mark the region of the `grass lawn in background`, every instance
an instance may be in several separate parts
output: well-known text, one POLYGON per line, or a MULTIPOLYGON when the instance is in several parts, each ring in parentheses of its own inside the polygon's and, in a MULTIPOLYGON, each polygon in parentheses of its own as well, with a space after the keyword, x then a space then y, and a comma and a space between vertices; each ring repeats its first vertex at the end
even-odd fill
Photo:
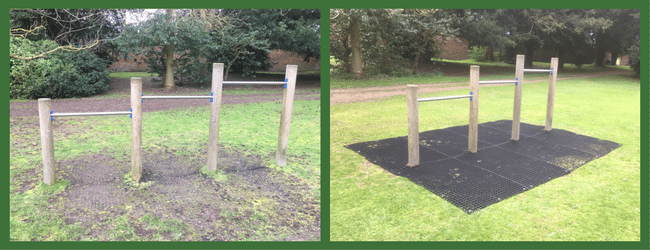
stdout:
POLYGON ((286 167, 276 166, 275 159, 282 101, 274 101, 234 105, 224 104, 222 108, 220 127, 218 172, 208 176, 201 170, 206 164, 206 147, 208 139, 209 105, 148 113, 143 113, 143 181, 136 183, 129 179, 131 122, 128 116, 84 117, 57 117, 53 124, 55 158, 58 163, 57 183, 49 187, 43 183, 42 164, 38 117, 10 117, 10 241, 135 241, 180 240, 197 241, 320 240, 320 100, 294 100, 286 167))
MULTIPOLYGON (((330 240, 336 241, 640 241, 640 80, 620 75, 584 79, 575 78, 557 82, 554 118, 554 128, 620 143, 621 147, 600 158, 586 164, 571 173, 473 213, 469 214, 406 178, 395 176, 372 164, 356 153, 343 147, 348 144, 407 135, 406 96, 395 96, 369 102, 339 104, 331 106, 330 204, 331 218, 330 240)), ((422 103, 419 107, 420 132, 468 124, 469 103, 464 99, 422 103)), ((480 87, 479 123, 512 118, 513 86, 480 87)), ((542 126, 545 121, 548 80, 524 85, 521 121, 542 126)), ((466 89, 452 91, 421 93, 419 98, 468 94, 466 89)), ((400 78, 403 85, 411 82, 400 78)))
MULTIPOLYGON (((422 66, 427 73, 405 77, 371 76, 370 79, 357 80, 338 77, 333 73, 330 82, 331 88, 350 88, 380 86, 392 86, 401 85, 406 83, 413 84, 456 83, 468 81, 469 71, 469 65, 477 65, 481 67, 481 80, 514 80, 515 70, 515 65, 502 62, 477 62, 473 59, 459 60, 433 59, 431 65, 422 66)), ((559 72, 558 77, 569 77, 587 73, 616 71, 633 73, 628 66, 610 66, 603 68, 596 68, 593 64, 587 65, 583 65, 579 68, 572 64, 567 63, 562 71, 559 72)), ((544 79, 548 79, 548 73, 534 73, 530 72, 525 74, 525 80, 544 79)), ((550 62, 534 62, 532 68, 539 68, 546 69, 550 68, 550 62)), ((336 63, 336 59, 330 57, 330 64, 336 63)))

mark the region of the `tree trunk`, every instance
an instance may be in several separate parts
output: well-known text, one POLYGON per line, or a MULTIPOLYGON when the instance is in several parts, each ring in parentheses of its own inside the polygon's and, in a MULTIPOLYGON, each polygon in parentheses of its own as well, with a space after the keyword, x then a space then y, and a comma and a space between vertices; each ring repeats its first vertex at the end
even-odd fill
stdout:
POLYGON ((617 65, 616 63, 619 56, 619 54, 617 53, 611 52, 611 65, 617 65))
POLYGON ((174 54, 173 45, 167 45, 163 48, 165 55, 165 71, 164 88, 168 90, 173 88, 175 87, 174 78, 173 57, 174 54))
POLYGON ((363 66, 361 46, 361 22, 360 17, 356 16, 352 16, 350 24, 351 28, 350 29, 350 34, 351 60, 351 66, 350 73, 354 74, 354 77, 358 79, 364 77, 363 70, 363 66))
POLYGON ((533 47, 531 46, 526 46, 525 58, 524 67, 527 68, 532 68, 533 63, 534 51, 533 47))
POLYGON ((417 75, 418 64, 420 59, 421 53, 422 52, 417 52, 415 58, 415 60, 412 74, 415 75, 417 75))
MULTIPOLYGON (((173 58, 174 54, 173 44, 169 44, 171 45, 167 45, 163 46, 163 51, 165 55, 165 69, 164 82, 164 88, 167 90, 171 89, 175 87, 174 78, 173 58)), ((168 9, 166 13, 170 16, 169 17, 168 23, 171 23, 171 19, 173 14, 173 9, 168 9)), ((172 35, 171 33, 170 36, 172 35)))
POLYGON ((606 48, 602 45, 597 45, 596 51, 595 66, 598 67, 604 67, 604 61, 606 53, 606 48))
POLYGON ((493 62, 494 60, 494 47, 492 46, 488 46, 486 52, 485 56, 485 60, 488 62, 493 62))
POLYGON ((557 48, 556 50, 555 57, 558 57, 558 71, 564 69, 564 64, 566 60, 565 56, 563 52, 564 50, 561 48, 557 48))

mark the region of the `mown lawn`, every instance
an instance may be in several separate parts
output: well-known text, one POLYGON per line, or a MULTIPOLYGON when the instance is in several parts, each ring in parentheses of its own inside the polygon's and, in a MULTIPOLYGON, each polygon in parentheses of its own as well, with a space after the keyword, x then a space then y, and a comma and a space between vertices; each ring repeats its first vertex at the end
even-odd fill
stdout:
MULTIPOLYGON (((371 76, 367 79, 358 80, 342 77, 333 72, 331 78, 331 88, 350 88, 380 86, 394 86, 401 85, 405 83, 416 84, 451 83, 467 81, 469 74, 469 65, 477 65, 481 67, 481 80, 489 80, 514 79, 515 71, 515 65, 502 62, 477 62, 473 59, 461 60, 456 60, 434 59, 430 68, 435 69, 435 71, 427 73, 405 77, 371 76)), ((579 74, 613 71, 628 72, 632 74, 631 68, 625 66, 610 66, 603 68, 596 68, 593 64, 589 65, 583 65, 579 68, 572 64, 566 63, 564 69, 559 73, 558 77, 567 77, 579 74)), ((525 80, 541 79, 545 79, 549 73, 530 73, 525 75, 525 80)), ((550 68, 550 62, 534 62, 532 68, 537 68, 546 69, 550 68)), ((331 56, 330 61, 330 65, 336 65, 336 59, 331 56)))
MULTIPOLYGON (((554 121, 554 127, 593 137, 620 143, 621 147, 603 157, 587 163, 573 172, 471 214, 465 212, 406 178, 395 176, 368 162, 361 156, 342 146, 354 143, 407 135, 406 97, 399 96, 371 102, 331 105, 331 142, 330 193, 331 227, 330 240, 335 241, 640 241, 640 80, 624 76, 608 76, 596 78, 557 81, 554 121)), ((444 102, 424 103, 419 104, 420 132, 468 124, 468 106, 465 100, 452 100, 444 102)), ((512 118, 513 86, 480 87, 479 123, 512 118)), ((521 122, 544 125, 548 81, 524 85, 521 122)), ((421 94, 419 98, 466 94, 467 90, 462 90, 421 94)))

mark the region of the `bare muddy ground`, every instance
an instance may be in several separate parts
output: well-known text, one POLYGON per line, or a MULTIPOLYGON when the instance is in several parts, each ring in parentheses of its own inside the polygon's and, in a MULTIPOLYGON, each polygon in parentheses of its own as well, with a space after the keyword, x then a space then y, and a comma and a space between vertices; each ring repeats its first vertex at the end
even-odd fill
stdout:
MULTIPOLYGON (((153 151, 143 152, 143 179, 137 183, 129 179, 130 157, 101 154, 90 154, 69 160, 58 160, 57 165, 57 179, 70 182, 64 191, 50 197, 46 213, 62 217, 66 225, 74 225, 83 231, 78 238, 68 240, 121 241, 138 240, 155 241, 320 241, 320 202, 318 192, 299 178, 265 166, 261 156, 246 154, 231 148, 219 148, 219 169, 217 177, 208 176, 200 170, 207 162, 205 149, 182 156, 163 147, 153 151)), ((10 133, 18 139, 11 142, 10 157, 17 154, 40 155, 40 140, 36 101, 11 103, 10 133)), ((129 98, 94 97, 65 100, 52 100, 54 112, 121 111, 130 109, 129 98)), ((12 193, 28 192, 42 183, 42 166, 34 166, 11 178, 12 193)), ((224 91, 223 103, 235 104, 273 100, 282 100, 282 87, 267 87, 278 90, 278 94, 228 95, 229 86, 224 91)), ((163 100, 156 102, 152 101, 143 106, 145 112, 171 109, 185 106, 208 105, 208 100, 183 100, 179 102, 163 100)), ((202 88, 191 86, 181 86, 171 91, 163 91, 160 83, 152 82, 150 78, 143 78, 143 91, 158 94, 172 94, 195 93, 202 88)), ((113 78, 113 83, 109 92, 113 94, 124 94, 130 92, 129 79, 113 78)), ((65 135, 74 135, 79 129, 72 126, 54 126, 54 134, 65 135)), ((306 78, 300 84, 297 89, 320 88, 320 80, 306 78)), ((311 94, 297 94, 296 99, 319 100, 320 94, 316 92, 311 94)))
POLYGON ((107 155, 89 155, 79 159, 59 162, 59 172, 70 184, 63 193, 52 199, 57 214, 62 214, 67 224, 76 224, 86 229, 84 238, 103 241, 108 240, 131 240, 135 239, 205 241, 273 240, 290 241, 318 240, 320 232, 320 202, 311 195, 308 185, 300 184, 300 180, 282 174, 263 166, 260 159, 233 152, 220 154, 220 162, 225 178, 220 180, 208 177, 199 170, 206 160, 202 153, 196 158, 178 156, 163 152, 148 152, 143 159, 143 180, 139 183, 124 181, 129 169, 129 162, 117 160, 107 155), (116 223, 109 219, 121 216, 133 231, 115 235, 116 223), (167 227, 163 231, 156 227, 159 222, 166 223, 167 227))

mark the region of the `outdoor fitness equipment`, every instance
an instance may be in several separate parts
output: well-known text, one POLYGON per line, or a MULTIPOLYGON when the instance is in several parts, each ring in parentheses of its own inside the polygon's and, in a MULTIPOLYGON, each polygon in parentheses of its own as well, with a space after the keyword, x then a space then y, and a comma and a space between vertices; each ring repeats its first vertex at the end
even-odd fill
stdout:
POLYGON ((73 116, 131 115, 132 123, 131 137, 132 141, 131 154, 131 176, 136 180, 140 180, 142 173, 142 104, 145 99, 209 99, 211 103, 207 167, 210 172, 216 171, 218 156, 219 124, 223 84, 284 85, 283 103, 276 156, 276 163, 281 166, 285 166, 294 95, 297 75, 297 65, 287 65, 284 82, 268 81, 223 81, 224 63, 213 63, 212 84, 210 96, 144 96, 142 92, 142 80, 139 76, 131 78, 131 109, 127 111, 101 112, 66 113, 54 113, 51 108, 51 100, 47 98, 38 99, 39 117, 43 160, 44 180, 45 184, 50 185, 56 182, 52 124, 54 117, 73 116))
POLYGON ((555 57, 551 58, 550 69, 524 69, 525 55, 517 55, 516 61, 515 80, 503 80, 479 81, 479 66, 474 65, 470 66, 470 90, 469 95, 450 96, 418 99, 417 85, 407 85, 408 134, 408 161, 407 166, 412 167, 420 165, 419 146, 419 115, 418 108, 419 102, 423 102, 469 98, 470 102, 469 119, 468 152, 477 153, 478 121, 478 110, 479 88, 479 84, 492 84, 515 83, 515 88, 513 114, 511 140, 519 141, 520 131, 520 120, 523 82, 524 72, 546 72, 550 73, 549 86, 547 104, 546 122, 544 130, 549 131, 552 129, 552 121, 555 91, 555 86, 557 75, 558 58, 555 57))

